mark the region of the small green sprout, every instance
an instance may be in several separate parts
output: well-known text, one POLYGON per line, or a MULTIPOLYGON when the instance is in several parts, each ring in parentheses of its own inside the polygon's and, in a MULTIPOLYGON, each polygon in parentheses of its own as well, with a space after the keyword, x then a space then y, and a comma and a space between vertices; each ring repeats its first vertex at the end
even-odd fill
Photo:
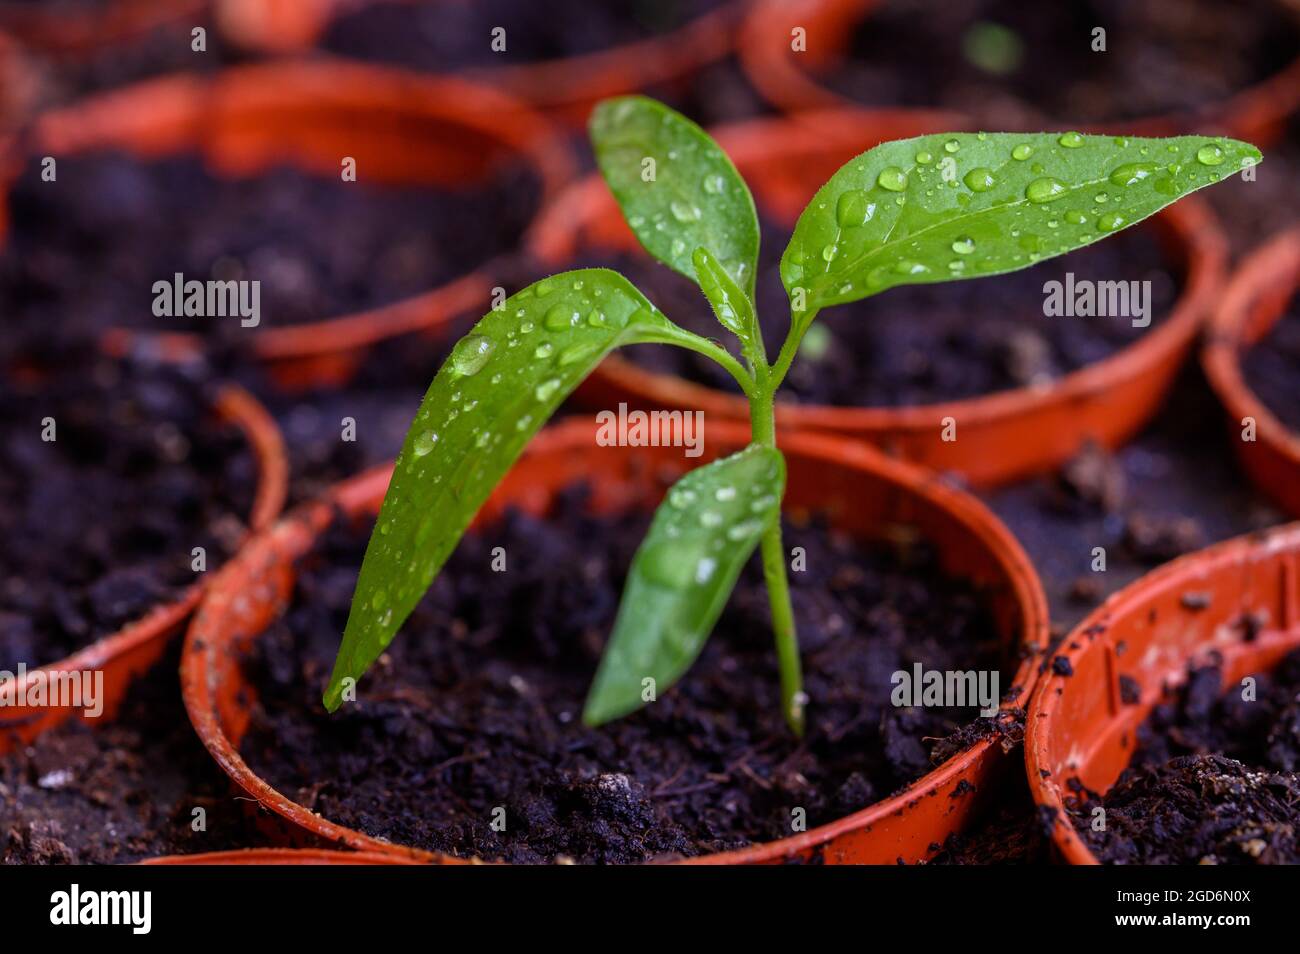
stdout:
POLYGON ((600 103, 589 128, 600 168, 631 228, 650 255, 698 284, 721 325, 737 339, 742 362, 717 343, 677 327, 620 274, 602 268, 563 272, 526 287, 481 319, 440 368, 409 430, 363 561, 343 640, 323 702, 331 712, 342 703, 345 681, 358 679, 384 650, 432 582, 485 500, 536 432, 606 354, 623 345, 654 342, 687 348, 714 359, 735 378, 751 406, 752 444, 741 452, 698 468, 671 487, 632 563, 614 628, 585 704, 584 721, 595 726, 641 707, 643 680, 653 678, 661 691, 681 677, 698 656, 752 551, 761 550, 780 672, 784 716, 795 733, 803 732, 805 701, 780 523, 786 464, 777 444, 773 400, 817 314, 825 307, 861 299, 899 285, 982 277, 1017 270, 1097 241, 1150 215, 1181 197, 1261 160, 1260 151, 1241 141, 1198 136, 1157 139, 1057 133, 932 135, 881 144, 849 161, 819 190, 800 217, 779 267, 791 304, 788 335, 773 361, 766 354, 754 305, 760 229, 750 191, 724 152, 700 127, 656 101, 633 95, 600 103))

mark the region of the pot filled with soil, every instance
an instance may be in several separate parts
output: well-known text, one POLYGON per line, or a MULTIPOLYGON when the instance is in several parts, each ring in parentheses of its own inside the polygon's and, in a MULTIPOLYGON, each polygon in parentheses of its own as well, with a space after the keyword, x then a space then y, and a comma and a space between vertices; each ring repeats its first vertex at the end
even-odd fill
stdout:
POLYGON ((173 76, 94 98, 41 118, 27 147, 28 162, 9 192, 7 297, 15 300, 15 325, 40 328, 54 310, 119 353, 142 336, 169 356, 223 345, 272 365, 285 386, 343 379, 375 341, 415 332, 437 334, 440 324, 464 309, 482 310, 497 282, 492 263, 510 248, 568 164, 549 139, 549 127, 525 108, 499 94, 453 81, 412 80, 377 68, 316 64, 277 64, 228 69, 210 77, 173 76), (70 269, 83 276, 77 287, 58 281, 70 269), (45 155, 57 163, 52 181, 45 155))
POLYGON ((691 0, 674 4, 595 5, 571 2, 542 6, 514 0, 481 0, 472 4, 411 2, 379 3, 344 12, 332 20, 319 41, 321 50, 342 58, 378 62, 422 73, 455 73, 494 87, 550 113, 580 124, 598 99, 627 92, 677 86, 729 55, 749 3, 744 0, 691 0))
POLYGON ((1227 413, 1232 441, 1240 462, 1253 481, 1293 515, 1300 515, 1300 409, 1295 401, 1300 374, 1300 278, 1300 228, 1281 233, 1250 255, 1235 273, 1214 314, 1201 358, 1206 373, 1227 413))
POLYGON ((242 389, 215 387, 191 369, 110 361, 92 349, 65 347, 52 362, 7 365, 3 380, 4 507, 0 522, 9 543, 0 594, 0 669, 7 673, 0 710, 0 752, 80 713, 90 721, 112 717, 132 679, 154 663, 195 606, 211 572, 236 552, 247 534, 271 523, 284 501, 286 470, 280 434, 264 409, 242 389), (68 694, 73 681, 83 692, 68 694))
POLYGON ((1216 132, 1269 142, 1300 103, 1300 15, 1285 0, 1257 0, 1229 8, 1212 1, 1172 4, 1154 0, 1101 0, 1036 8, 1006 0, 960 0, 937 9, 922 0, 870 0, 856 4, 856 17, 807 34, 807 48, 827 51, 814 58, 791 48, 789 23, 800 23, 799 11, 778 0, 757 5, 747 24, 743 55, 751 79, 768 100, 789 112, 818 108, 928 108, 965 116, 966 127, 1028 130, 1068 126, 1145 135, 1216 132), (916 51, 926 50, 923 69, 916 51))
MULTIPOLYGON (((1154 413, 1184 359, 1222 279, 1226 250, 1215 219, 1203 202, 1189 197, 1135 228, 1033 268, 980 281, 900 287, 820 316, 777 408, 778 424, 791 430, 825 431, 866 440, 898 456, 941 470, 957 471, 975 485, 994 485, 1053 469, 1091 442, 1112 448, 1131 438, 1154 413), (1082 291, 1106 281, 1144 293, 1144 315, 1101 314, 1108 306, 1099 299, 1079 313, 1082 291), (1054 286, 1061 313, 1046 314, 1054 286)), ((776 266, 789 227, 826 171, 883 139, 918 133, 931 121, 918 117, 885 126, 840 112, 802 119, 835 135, 809 137, 786 121, 757 121, 720 131, 718 140, 753 186, 764 229, 757 286, 759 313, 788 308, 776 266)), ((715 321, 694 286, 644 258, 602 182, 591 180, 566 191, 533 231, 528 248, 543 263, 612 264, 633 279, 683 325, 703 334, 715 321)), ((648 349, 606 359, 580 392, 593 406, 703 409, 711 418, 745 419, 746 403, 729 377, 704 358, 674 349, 648 349)), ((1103 188, 1094 208, 1120 199, 1103 188)), ((763 329, 778 344, 781 327, 763 329)))
MULTIPOLYGON (((408 638, 391 645, 356 704, 329 716, 320 703, 370 528, 389 481, 384 469, 342 485, 330 502, 303 507, 245 553, 203 606, 186 640, 181 681, 191 720, 218 763, 250 797, 298 830, 298 840, 440 860, 632 862, 681 858, 714 862, 910 862, 923 860, 977 811, 1019 735, 1018 709, 1036 669, 1032 654, 1045 640, 1046 611, 1035 576, 1010 535, 972 498, 865 447, 803 435, 783 443, 789 470, 786 514, 791 544, 807 561, 794 575, 794 599, 807 634, 808 725, 802 741, 789 734, 780 711, 760 568, 750 565, 700 660, 682 682, 636 715, 596 729, 583 725, 582 698, 618 603, 621 575, 667 485, 691 466, 677 447, 601 448, 592 421, 575 419, 543 433, 508 474, 408 624, 408 638), (916 666, 1000 673, 1000 711, 986 719, 970 709, 893 706, 894 674, 916 666)), ((745 446, 747 428, 711 422, 708 459, 745 446)))
POLYGON ((1295 699, 1300 682, 1300 618, 1296 615, 1300 526, 1292 524, 1222 543, 1167 564, 1112 597, 1066 637, 1034 692, 1027 717, 1026 758, 1030 787, 1057 849, 1070 863, 1296 863, 1300 856, 1295 835, 1300 789, 1300 750, 1295 699))

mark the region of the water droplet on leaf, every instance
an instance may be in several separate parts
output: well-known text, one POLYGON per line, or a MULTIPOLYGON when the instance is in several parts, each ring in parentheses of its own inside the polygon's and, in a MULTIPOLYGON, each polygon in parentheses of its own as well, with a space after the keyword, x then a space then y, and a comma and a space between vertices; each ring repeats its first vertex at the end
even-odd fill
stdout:
POLYGON ((1041 177, 1030 182, 1026 188, 1025 197, 1031 202, 1038 204, 1049 202, 1058 198, 1066 192, 1066 186, 1059 180, 1052 177, 1041 177))
POLYGON ((469 376, 478 372, 487 362, 496 346, 490 337, 482 335, 469 335, 459 341, 453 349, 450 360, 452 369, 458 375, 469 376))

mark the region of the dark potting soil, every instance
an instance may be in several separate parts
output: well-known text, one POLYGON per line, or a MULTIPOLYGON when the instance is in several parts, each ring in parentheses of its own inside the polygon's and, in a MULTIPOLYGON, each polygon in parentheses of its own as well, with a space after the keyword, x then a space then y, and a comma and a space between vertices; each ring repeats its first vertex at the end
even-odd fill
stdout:
POLYGON ((45 371, 7 368, 0 375, 0 536, 7 542, 0 554, 0 669, 11 671, 19 661, 31 666, 52 662, 136 619, 156 605, 179 597, 196 579, 191 548, 204 546, 209 573, 233 551, 245 530, 256 488, 257 468, 254 454, 236 426, 218 421, 211 410, 214 392, 203 373, 194 369, 113 363, 94 354, 69 348, 45 371))
MULTIPOLYGON (((950 283, 898 287, 863 301, 827 309, 817 317, 777 399, 813 404, 895 406, 961 399, 1019 387, 1045 384, 1082 367, 1104 359, 1158 326, 1176 298, 1182 274, 1163 257, 1158 235, 1149 227, 1139 227, 1059 258, 1001 276, 950 283), (1126 317, 1044 317, 1045 283, 1064 280, 1068 271, 1078 280, 1151 281, 1151 326, 1137 329, 1126 317)), ((605 257, 604 263, 624 272, 672 320, 697 333, 722 340, 735 351, 734 338, 721 328, 695 284, 638 253, 605 257)), ((769 355, 776 355, 787 331, 790 306, 777 269, 790 230, 765 226, 755 297, 769 355)), ((681 348, 635 345, 625 355, 643 367, 739 393, 734 380, 712 360, 681 348)))
POLYGON ((1241 685, 1233 685, 1221 694, 1222 673, 1216 665, 1190 670, 1188 681, 1171 700, 1156 707, 1138 731, 1139 746, 1115 785, 1103 796, 1080 789, 1069 816, 1082 836, 1103 862, 1129 864, 1300 864, 1300 661, 1300 651, 1294 651, 1271 673, 1256 674, 1256 697, 1247 701, 1241 685), (1105 808, 1106 831, 1092 830, 1093 809, 1105 808))
POLYGON ((722 5, 723 0, 645 0, 622 4, 594 4, 580 0, 551 0, 545 4, 518 0, 467 0, 459 2, 375 4, 334 20, 321 42, 321 47, 334 54, 442 73, 466 69, 499 67, 576 56, 658 36, 677 28, 722 5), (504 29, 505 50, 493 50, 494 31, 504 29))
POLYGON ((228 780, 196 737, 183 706, 177 680, 178 652, 171 652, 131 688, 116 720, 94 728, 77 719, 0 758, 0 864, 81 864, 128 863, 159 855, 204 852, 256 846, 263 843, 247 815, 248 801, 235 798, 228 780))
POLYGON ((1246 384, 1284 426, 1294 433, 1300 433, 1300 295, 1293 298, 1290 308, 1274 325, 1264 337, 1242 355, 1242 367, 1246 384))
POLYGON ((288 393, 276 387, 256 369, 245 368, 242 377, 262 399, 281 427, 290 462, 290 503, 314 497, 333 484, 396 457, 423 398, 452 345, 468 331, 479 315, 467 315, 450 322, 439 338, 411 334, 377 343, 360 363, 354 376, 344 384, 288 393))
POLYGON ((1005 779, 1005 789, 996 800, 996 805, 982 817, 959 832, 948 837, 940 850, 928 863, 938 865, 1018 865, 1047 863, 1050 859, 1050 838, 1038 819, 1036 809, 1021 773, 1005 779))
POLYGON ((952 0, 938 5, 921 0, 883 0, 856 27, 845 62, 824 78, 827 85, 851 98, 874 105, 953 108, 972 116, 976 126, 989 129, 1053 129, 1064 125, 1132 119, 1175 112, 1195 112, 1217 104, 1281 70, 1300 53, 1300 18, 1277 0, 1224 4, 1211 0, 1080 0, 1070 3, 1026 4, 1011 0, 952 0), (1093 52, 1096 28, 1105 29, 1105 50, 1093 52))
POLYGON ((1236 463, 1222 409, 1197 367, 1189 364, 1155 418, 1139 436, 1115 453, 1090 445, 1051 477, 1031 480, 981 495, 1025 547, 1043 582, 1058 638, 1105 598, 1161 563, 1218 541, 1282 522, 1285 518, 1257 491, 1236 463), (1093 570, 1096 546, 1105 549, 1105 571, 1093 570))
POLYGON ((781 721, 766 599, 757 563, 750 564, 701 657, 682 682, 635 715, 592 731, 579 722, 583 700, 616 610, 625 571, 649 521, 647 515, 590 516, 582 488, 571 488, 546 522, 514 512, 483 533, 468 535, 390 649, 360 686, 359 701, 328 717, 319 703, 346 619, 367 528, 335 527, 301 565, 296 595, 285 616, 258 639, 250 672, 259 703, 241 751, 251 766, 280 790, 332 820, 396 842, 463 855, 526 862, 629 862, 730 849, 791 834, 792 808, 803 807, 810 827, 859 809, 894 792, 981 735, 1018 727, 984 720, 973 730, 972 709, 893 708, 890 675, 919 661, 928 669, 996 668, 1000 654, 996 632, 981 597, 963 583, 943 577, 924 547, 896 553, 867 549, 817 526, 790 526, 788 543, 806 548, 807 571, 791 574, 810 704, 807 738, 797 745, 781 721), (509 572, 491 573, 492 549, 505 547, 509 572), (492 831, 493 808, 505 807, 506 831, 492 831))
POLYGON ((56 182, 42 182, 36 164, 27 168, 13 190, 9 247, 0 258, 0 304, 11 323, 34 333, 87 334, 120 325, 152 331, 199 331, 239 345, 265 329, 331 318, 424 292, 470 271, 514 247, 535 206, 537 192, 531 175, 518 167, 504 168, 486 186, 465 192, 366 184, 329 179, 281 167, 244 180, 213 177, 194 156, 143 162, 122 154, 98 153, 59 159, 56 182), (157 317, 154 282, 171 282, 178 271, 186 281, 260 281, 260 324, 243 328, 240 317, 157 317))

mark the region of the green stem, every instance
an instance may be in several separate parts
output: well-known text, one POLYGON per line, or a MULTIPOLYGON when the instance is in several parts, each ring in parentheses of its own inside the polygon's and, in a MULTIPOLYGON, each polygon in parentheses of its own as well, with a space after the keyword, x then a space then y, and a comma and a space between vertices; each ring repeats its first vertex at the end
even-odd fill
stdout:
MULTIPOLYGON (((765 580, 768 593, 781 683, 782 710, 791 729, 798 737, 803 735, 805 722, 804 709, 806 698, 804 694, 796 628, 789 590, 780 518, 779 514, 762 536, 761 549, 765 580)), ((773 387, 765 379, 751 401, 751 438, 754 443, 776 447, 773 387)))
POLYGON ((790 329, 780 351, 776 363, 771 367, 770 386, 773 393, 778 389, 798 352, 799 346, 806 331, 810 327, 818 312, 814 310, 799 316, 797 320, 792 317, 790 329))
POLYGON ((659 329, 659 334, 645 340, 677 345, 704 355, 713 359, 726 369, 737 381, 746 397, 752 402, 757 398, 754 378, 726 349, 711 341, 674 325, 671 329, 659 329))

